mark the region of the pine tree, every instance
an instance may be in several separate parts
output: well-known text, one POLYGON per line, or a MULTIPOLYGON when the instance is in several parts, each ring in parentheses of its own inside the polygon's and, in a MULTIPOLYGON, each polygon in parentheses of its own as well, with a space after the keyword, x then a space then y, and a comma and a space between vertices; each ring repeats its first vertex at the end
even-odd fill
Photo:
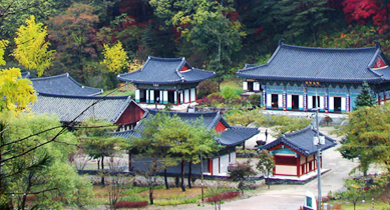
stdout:
POLYGON ((366 81, 362 85, 362 89, 358 96, 357 95, 356 102, 356 109, 361 108, 359 107, 369 106, 373 106, 376 104, 376 100, 374 96, 372 94, 372 90, 366 81))

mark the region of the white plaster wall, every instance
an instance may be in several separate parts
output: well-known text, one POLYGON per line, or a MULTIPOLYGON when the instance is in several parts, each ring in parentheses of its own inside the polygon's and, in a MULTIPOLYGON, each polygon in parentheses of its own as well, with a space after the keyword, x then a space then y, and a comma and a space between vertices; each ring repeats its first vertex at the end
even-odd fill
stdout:
POLYGON ((277 165, 275 168, 275 172, 276 174, 287 175, 297 175, 297 170, 296 166, 289 166, 281 165, 277 165))
POLYGON ((248 90, 248 84, 245 80, 243 83, 243 90, 246 91, 248 90))

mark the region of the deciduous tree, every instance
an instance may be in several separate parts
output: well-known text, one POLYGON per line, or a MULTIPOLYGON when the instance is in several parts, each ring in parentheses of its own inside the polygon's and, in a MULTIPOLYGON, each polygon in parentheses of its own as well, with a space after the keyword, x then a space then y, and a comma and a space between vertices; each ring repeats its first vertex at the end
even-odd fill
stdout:
MULTIPOLYGON (((273 158, 271 154, 270 154, 265 150, 261 150, 258 154, 259 161, 258 162, 256 166, 256 168, 269 178, 269 176, 275 166, 275 163, 273 158)), ((268 182, 268 189, 270 188, 270 184, 268 182)))
POLYGON ((20 64, 24 66, 28 69, 37 70, 38 76, 42 75, 45 69, 49 67, 53 58, 54 50, 48 50, 50 43, 46 41, 47 35, 47 31, 45 26, 44 28, 42 23, 36 23, 33 15, 29 17, 31 18, 26 20, 26 26, 23 25, 18 29, 17 36, 15 39, 16 48, 13 52, 13 56, 18 60, 20 64))
POLYGON ((363 107, 349 114, 349 120, 347 124, 341 127, 341 128, 337 133, 340 135, 345 135, 341 142, 342 146, 338 149, 344 158, 351 159, 358 158, 360 162, 358 169, 364 173, 365 176, 370 164, 374 163, 383 164, 386 168, 390 169, 390 156, 388 148, 390 145, 390 134, 388 133, 390 121, 390 117, 386 114, 390 112, 390 105, 386 104, 387 105, 370 107, 363 107))
POLYGON ((125 51, 122 46, 122 44, 119 40, 114 46, 110 47, 106 44, 104 44, 104 49, 103 53, 104 57, 104 60, 100 62, 101 65, 105 65, 108 69, 108 71, 115 74, 120 74, 127 66, 128 68, 128 57, 125 51))

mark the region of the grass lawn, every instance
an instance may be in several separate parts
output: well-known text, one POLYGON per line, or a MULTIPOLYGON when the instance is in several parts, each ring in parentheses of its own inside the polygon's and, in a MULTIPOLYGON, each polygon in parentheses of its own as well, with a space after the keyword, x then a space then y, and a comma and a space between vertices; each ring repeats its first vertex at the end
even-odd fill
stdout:
MULTIPOLYGON (((333 205, 332 210, 334 209, 350 210, 354 210, 354 208, 353 204, 348 202, 344 200, 336 200, 327 202, 328 203, 332 205, 333 205)), ((356 204, 356 210, 371 210, 373 205, 371 200, 365 200, 365 203, 362 202, 362 199, 360 199, 356 204)), ((375 200, 374 203, 374 209, 377 209, 386 210, 390 209, 390 205, 382 202, 380 201, 375 200)))
MULTIPOLYGON (((186 192, 182 192, 181 188, 177 187, 171 188, 167 190, 164 185, 160 185, 155 187, 154 192, 153 190, 154 205, 159 206, 175 205, 186 204, 192 204, 201 203, 201 188, 197 187, 190 188, 186 188, 186 192)), ((148 187, 137 187, 126 185, 122 192, 119 200, 128 201, 149 201, 149 191, 148 187)), ((93 205, 108 205, 109 199, 110 187, 108 186, 105 187, 97 185, 92 188, 95 194, 92 199, 93 205)), ((212 196, 209 191, 205 187, 205 197, 209 197, 212 196)), ((231 189, 224 189, 223 192, 227 191, 231 191, 231 189)), ((219 192, 222 193, 222 191, 219 192)))

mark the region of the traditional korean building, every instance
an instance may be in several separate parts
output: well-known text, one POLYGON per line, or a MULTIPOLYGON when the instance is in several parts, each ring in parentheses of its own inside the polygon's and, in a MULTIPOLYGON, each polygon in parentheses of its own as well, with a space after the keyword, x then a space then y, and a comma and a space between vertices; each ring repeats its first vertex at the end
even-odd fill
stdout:
POLYGON ((41 93, 37 95, 37 100, 31 107, 31 112, 39 114, 53 114, 57 115, 60 121, 64 123, 75 122, 81 122, 91 118, 95 118, 118 125, 118 131, 132 129, 145 113, 145 111, 134 102, 129 96, 111 97, 83 96, 72 96, 52 94, 45 94, 41 93))
POLYGON ((32 81, 34 89, 39 93, 48 94, 64 95, 77 96, 93 96, 104 93, 102 89, 94 88, 86 86, 81 85, 70 76, 68 72, 64 74, 48 77, 32 78, 28 78, 32 81))
MULTIPOLYGON (((192 123, 201 120, 206 129, 214 129, 219 135, 217 140, 218 144, 225 146, 224 148, 212 156, 203 159, 203 173, 207 175, 227 175, 229 166, 234 166, 236 162, 236 154, 235 147, 242 144, 250 138, 259 133, 258 128, 237 127, 229 125, 222 117, 219 112, 195 113, 171 112, 163 112, 173 116, 177 116, 191 124, 192 123)), ((115 133, 115 135, 130 139, 131 136, 140 137, 139 131, 143 129, 143 124, 141 120, 133 130, 115 133)), ((129 167, 133 170, 142 170, 143 165, 136 162, 132 164, 130 158, 129 163, 130 163, 129 167)), ((180 174, 180 166, 168 167, 168 173, 175 174, 180 174)), ((200 175, 201 171, 200 164, 192 164, 192 173, 200 175)), ((147 109, 144 117, 147 118, 151 115, 156 115, 159 111, 147 109)), ((187 173, 188 171, 188 167, 186 167, 187 173)))
POLYGON ((378 104, 389 99, 388 95, 390 88, 390 73, 389 62, 381 50, 380 44, 376 41, 376 46, 363 48, 343 49, 335 49, 304 47, 288 45, 283 43, 283 39, 280 39, 278 47, 266 64, 262 65, 246 65, 244 69, 239 70, 236 75, 247 80, 243 83, 243 90, 261 94, 261 104, 266 109, 306 111, 311 110, 316 107, 318 102, 319 111, 341 113, 352 111, 355 106, 355 100, 360 91, 363 82, 365 81, 370 85, 377 97, 378 104))
MULTIPOLYGON (((313 137, 315 137, 317 131, 310 126, 309 126, 301 130, 290 133, 284 134, 277 139, 259 148, 263 150, 268 150, 270 154, 272 154, 276 165, 273 170, 273 175, 297 177, 304 175, 316 170, 318 166, 316 161, 317 157, 317 146, 314 145, 313 141, 313 137)), ((330 148, 336 145, 336 140, 326 136, 320 132, 320 136, 325 136, 325 144, 320 146, 322 151, 330 148)))
POLYGON ((186 58, 158 58, 149 56, 142 68, 134 72, 127 73, 118 75, 117 78, 121 81, 133 83, 136 87, 135 94, 135 101, 141 104, 141 106, 145 104, 166 104, 171 103, 172 105, 189 104, 195 102, 197 99, 197 85, 202 81, 211 78, 215 76, 215 72, 201 70, 191 67, 185 59, 186 58))

